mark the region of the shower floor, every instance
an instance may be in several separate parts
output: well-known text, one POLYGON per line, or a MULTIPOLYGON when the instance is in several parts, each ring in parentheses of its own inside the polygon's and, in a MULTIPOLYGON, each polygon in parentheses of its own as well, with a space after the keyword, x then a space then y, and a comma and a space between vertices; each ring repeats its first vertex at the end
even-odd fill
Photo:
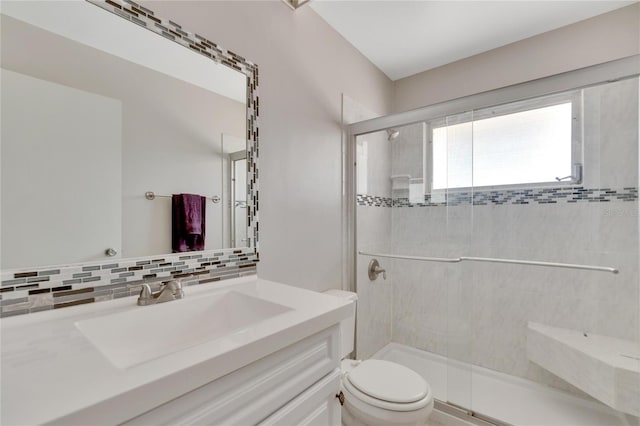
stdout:
POLYGON ((376 353, 372 358, 387 360, 406 366, 421 374, 430 385, 436 399, 443 401, 452 401, 460 405, 469 406, 470 400, 473 411, 518 426, 630 426, 624 415, 596 401, 585 399, 524 379, 491 370, 454 361, 448 361, 445 357, 403 345, 391 343, 376 353))

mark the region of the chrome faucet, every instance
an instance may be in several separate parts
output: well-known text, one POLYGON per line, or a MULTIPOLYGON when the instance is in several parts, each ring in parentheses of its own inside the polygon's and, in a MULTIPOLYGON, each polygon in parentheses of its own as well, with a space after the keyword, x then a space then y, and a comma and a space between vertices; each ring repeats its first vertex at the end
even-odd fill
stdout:
POLYGON ((136 305, 143 306, 166 302, 184 298, 184 292, 180 281, 172 280, 161 286, 160 290, 156 292, 152 292, 150 286, 147 284, 143 284, 136 305))

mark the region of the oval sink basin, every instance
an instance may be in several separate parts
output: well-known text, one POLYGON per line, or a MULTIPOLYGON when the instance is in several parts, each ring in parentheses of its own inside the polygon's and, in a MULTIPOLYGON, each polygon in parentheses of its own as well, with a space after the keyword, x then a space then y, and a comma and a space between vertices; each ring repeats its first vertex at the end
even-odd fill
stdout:
POLYGON ((182 299, 151 306, 139 307, 125 312, 79 321, 74 324, 92 344, 116 367, 125 369, 211 340, 238 336, 254 324, 292 310, 288 307, 235 291, 231 291, 205 296, 182 299))

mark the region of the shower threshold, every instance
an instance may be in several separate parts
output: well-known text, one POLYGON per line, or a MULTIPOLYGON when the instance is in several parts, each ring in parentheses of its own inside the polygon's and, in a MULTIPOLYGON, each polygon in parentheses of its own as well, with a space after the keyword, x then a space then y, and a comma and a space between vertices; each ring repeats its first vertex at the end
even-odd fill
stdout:
MULTIPOLYGON (((627 426, 631 425, 626 416, 596 401, 583 398, 521 378, 480 367, 449 360, 445 357, 396 343, 390 343, 375 354, 372 358, 392 361, 408 367, 421 374, 430 385, 436 399, 442 401, 451 401, 451 404, 437 404, 436 409, 455 415, 456 406, 471 408, 467 413, 481 413, 478 418, 495 419, 495 423, 522 426, 575 426, 627 426)), ((458 414, 465 413, 463 409, 457 408, 458 414)), ((467 421, 474 423, 473 417, 468 417, 467 421)))

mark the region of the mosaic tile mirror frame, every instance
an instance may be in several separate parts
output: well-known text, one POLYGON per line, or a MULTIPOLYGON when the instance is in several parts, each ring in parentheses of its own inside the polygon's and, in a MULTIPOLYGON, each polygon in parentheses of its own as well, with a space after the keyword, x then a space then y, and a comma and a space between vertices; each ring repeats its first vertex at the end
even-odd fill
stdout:
POLYGON ((259 124, 258 66, 232 51, 227 50, 197 33, 191 32, 172 20, 158 16, 150 9, 130 0, 85 0, 90 3, 115 14, 158 35, 245 75, 247 83, 246 97, 247 115, 246 136, 247 148, 247 231, 248 247, 210 250, 205 251, 97 261, 91 263, 3 270, 1 274, 0 301, 0 317, 13 316, 137 295, 143 282, 150 284, 153 290, 157 290, 163 282, 173 279, 180 279, 185 286, 209 283, 225 279, 255 274, 259 258, 258 245, 258 180, 259 124))

